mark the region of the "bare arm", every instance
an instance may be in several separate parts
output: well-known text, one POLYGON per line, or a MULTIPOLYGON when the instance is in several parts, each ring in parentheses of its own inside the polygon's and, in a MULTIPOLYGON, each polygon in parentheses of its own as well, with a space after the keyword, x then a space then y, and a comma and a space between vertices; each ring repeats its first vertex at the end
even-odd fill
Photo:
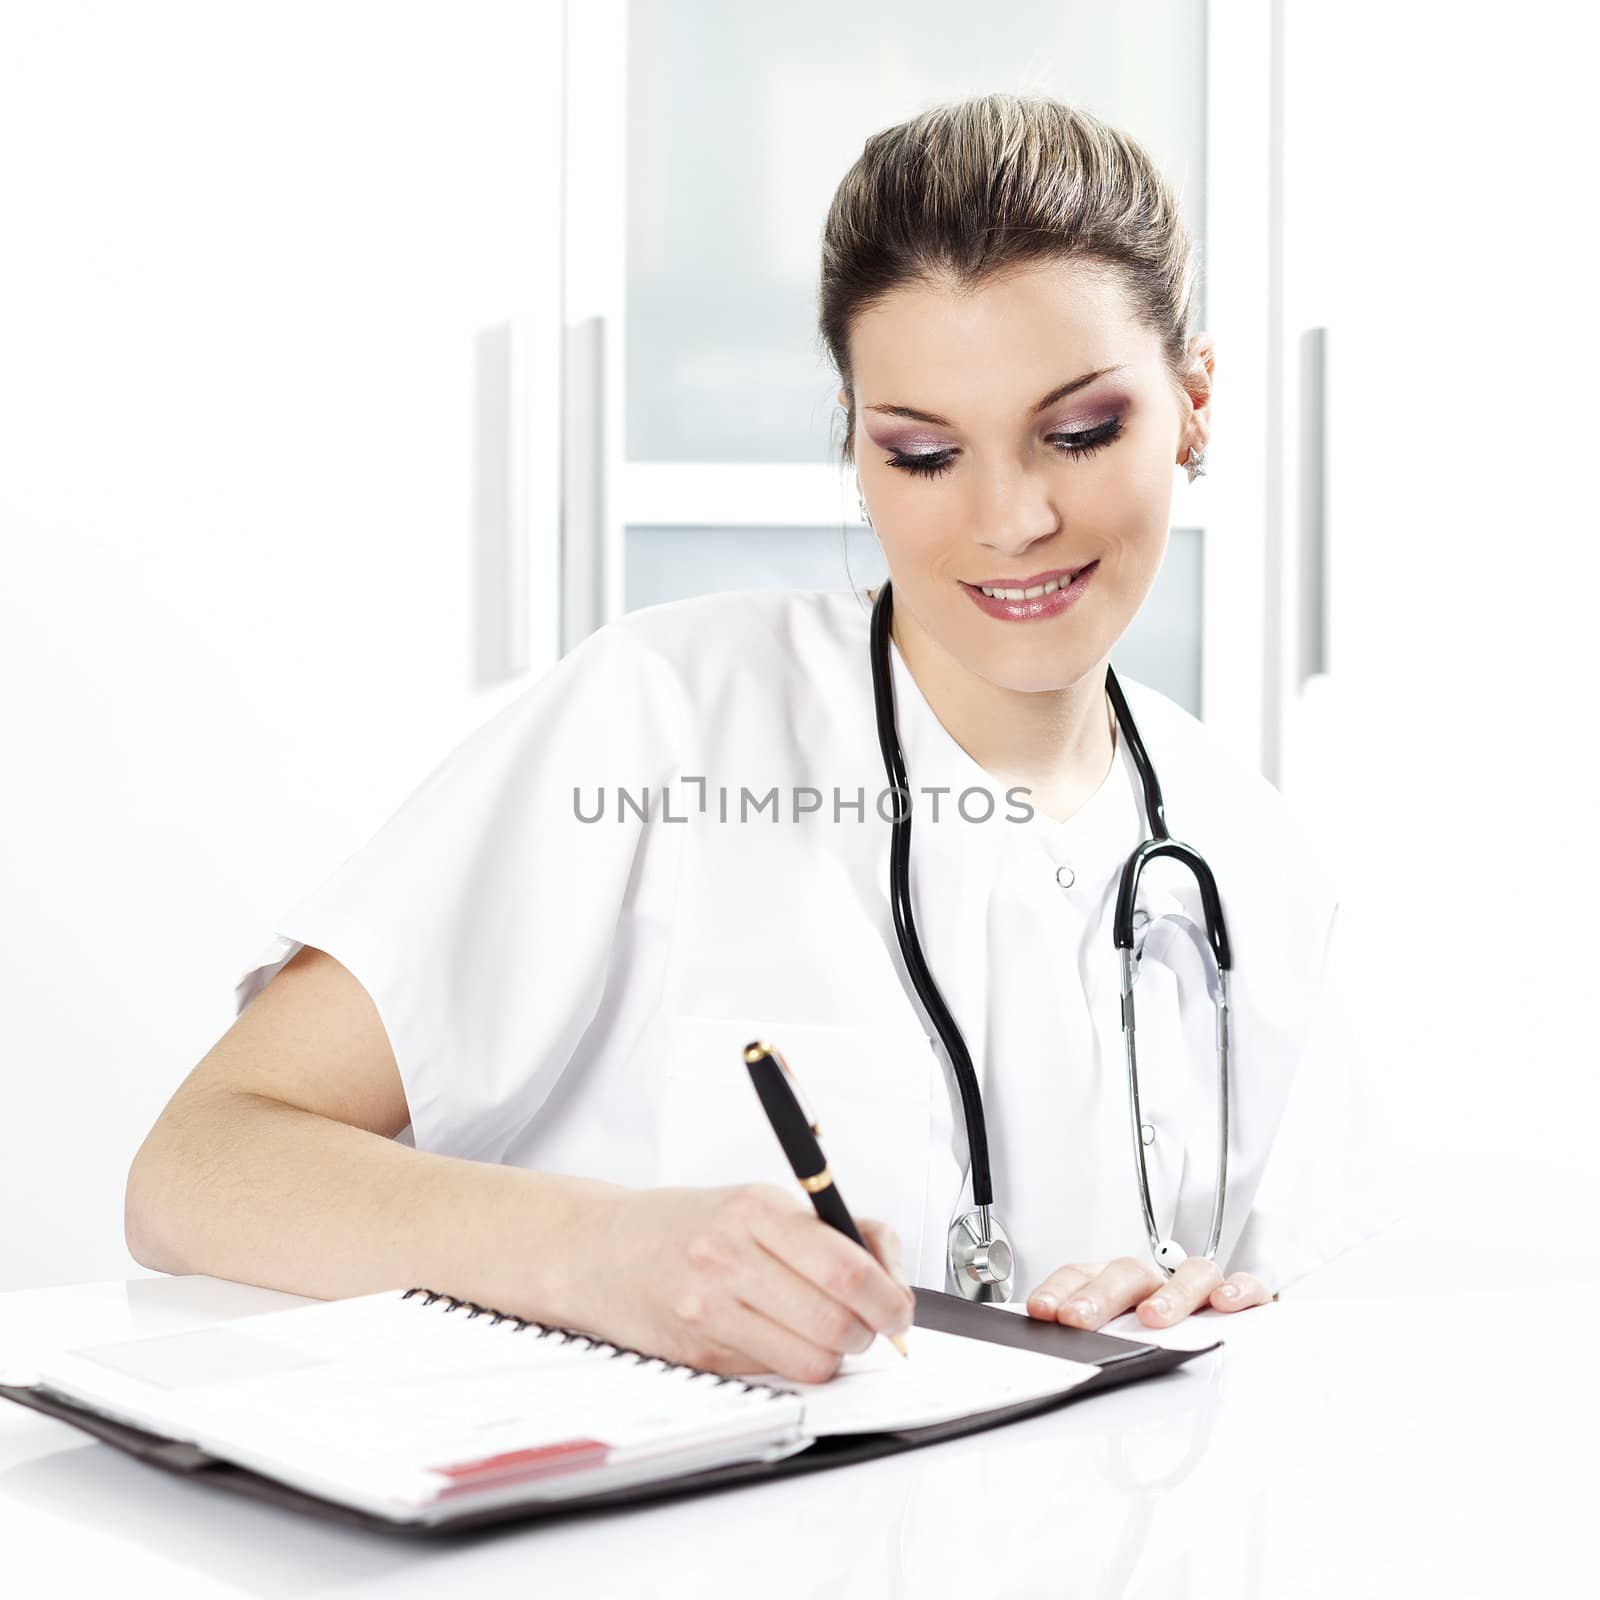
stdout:
POLYGON ((125 1229, 129 1250, 144 1266, 175 1273, 201 1272, 325 1299, 419 1284, 522 1315, 570 1325, 582 1319, 573 1268, 585 1259, 589 1228, 622 1189, 602 1182, 420 1152, 392 1141, 410 1117, 386 1032, 367 992, 338 961, 307 946, 276 975, 179 1087, 133 1159, 126 1190, 125 1229))
POLYGON ((531 1319, 587 1329, 632 1346, 727 1373, 774 1371, 811 1383, 830 1377, 844 1352, 865 1349, 877 1331, 901 1331, 910 1324, 914 1297, 895 1267, 899 1242, 883 1222, 857 1216, 868 1251, 821 1221, 795 1190, 762 1184, 642 1189, 417 1151, 392 1141, 409 1119, 402 1082, 380 1017, 364 987, 333 957, 307 946, 276 975, 180 1086, 134 1158, 126 1190, 125 1228, 129 1249, 146 1266, 174 1273, 199 1272, 330 1299, 419 1284, 531 1319))

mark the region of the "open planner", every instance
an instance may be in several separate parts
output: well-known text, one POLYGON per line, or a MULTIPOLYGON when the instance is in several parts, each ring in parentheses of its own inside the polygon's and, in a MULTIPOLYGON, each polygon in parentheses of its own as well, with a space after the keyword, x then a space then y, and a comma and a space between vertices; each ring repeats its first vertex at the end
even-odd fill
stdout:
POLYGON ((777 1376, 725 1377, 419 1287, 331 1301, 130 1340, 77 1346, 35 1360, 25 1382, 0 1384, 0 1395, 64 1419, 154 1464, 263 1499, 387 1531, 424 1534, 726 1486, 778 1474, 836 1466, 1031 1415, 1090 1393, 1165 1371, 1205 1352, 1164 1348, 1050 1324, 920 1288, 904 1359, 882 1337, 862 1355, 846 1356, 830 1382, 809 1386, 777 1376))

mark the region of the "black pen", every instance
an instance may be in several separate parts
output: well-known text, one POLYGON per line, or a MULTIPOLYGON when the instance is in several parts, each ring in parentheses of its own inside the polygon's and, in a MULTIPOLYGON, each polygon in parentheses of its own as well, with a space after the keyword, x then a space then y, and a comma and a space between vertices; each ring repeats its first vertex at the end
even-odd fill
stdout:
MULTIPOLYGON (((778 1051, 760 1041, 753 1041, 744 1048, 744 1058, 757 1094, 796 1176, 821 1219, 871 1253, 843 1201, 817 1139, 821 1128, 806 1114, 799 1101, 791 1070, 778 1051)), ((904 1358, 908 1353, 904 1338, 896 1335, 885 1335, 904 1358)))

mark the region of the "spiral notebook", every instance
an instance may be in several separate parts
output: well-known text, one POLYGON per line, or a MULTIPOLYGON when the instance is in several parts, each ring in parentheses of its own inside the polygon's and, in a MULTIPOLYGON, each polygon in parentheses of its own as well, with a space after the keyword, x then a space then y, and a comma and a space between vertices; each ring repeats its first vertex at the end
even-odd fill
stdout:
POLYGON ((35 1360, 28 1382, 0 1384, 0 1395, 57 1416, 153 1463, 262 1498, 392 1531, 424 1533, 727 1485, 777 1473, 838 1465, 1033 1414, 1089 1392, 1165 1370, 1204 1352, 1167 1349, 1047 1324, 921 1289, 904 1359, 882 1338, 861 1355, 846 1356, 833 1380, 808 1386, 774 1375, 727 1377, 422 1288, 391 1290, 129 1340, 76 1346, 35 1360))

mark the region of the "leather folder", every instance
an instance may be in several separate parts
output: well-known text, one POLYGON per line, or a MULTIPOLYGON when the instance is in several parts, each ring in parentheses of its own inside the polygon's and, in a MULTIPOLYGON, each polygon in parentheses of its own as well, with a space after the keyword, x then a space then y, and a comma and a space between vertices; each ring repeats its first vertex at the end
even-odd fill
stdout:
POLYGON ((575 1515, 634 1504, 735 1488, 748 1483, 839 1467, 976 1433, 1058 1408, 1103 1391, 1158 1376, 1222 1346, 1221 1339, 1199 1349, 1173 1349, 1043 1321, 934 1290, 915 1287, 915 1324, 945 1333, 984 1340, 1099 1366, 1099 1372, 1066 1392, 910 1429, 824 1437, 793 1455, 771 1462, 743 1462, 587 1495, 488 1507, 439 1523, 399 1522, 310 1493, 213 1455, 187 1441, 174 1440, 117 1421, 41 1389, 0 1384, 0 1396, 66 1422, 143 1461, 194 1481, 322 1518, 388 1534, 435 1539, 488 1526, 575 1515))

